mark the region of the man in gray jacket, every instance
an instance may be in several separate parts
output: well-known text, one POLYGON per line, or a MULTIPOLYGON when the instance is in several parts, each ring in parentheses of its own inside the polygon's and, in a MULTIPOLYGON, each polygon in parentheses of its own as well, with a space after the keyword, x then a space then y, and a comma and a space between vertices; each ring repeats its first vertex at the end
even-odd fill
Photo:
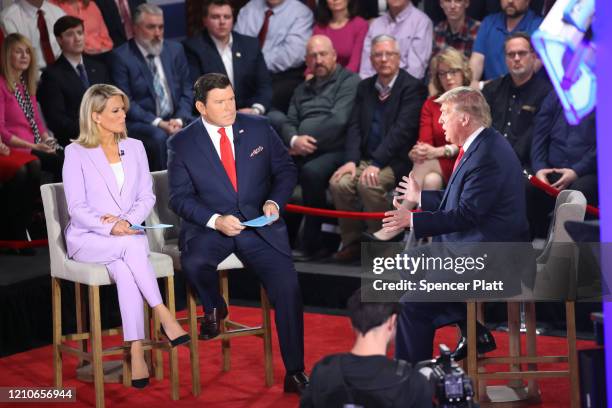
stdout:
MULTIPOLYGON (((344 163, 344 144, 346 130, 360 78, 357 74, 351 72, 336 63, 336 53, 329 38, 321 35, 314 35, 308 42, 306 52, 306 62, 314 76, 297 87, 292 97, 287 115, 274 111, 269 115, 272 122, 279 131, 299 169, 299 182, 301 186, 304 205, 320 208, 325 206, 329 178, 338 167, 344 163)), ((321 220, 316 217, 306 217, 304 229, 303 246, 297 255, 295 260, 307 260, 321 254, 317 245, 320 241, 321 220)))

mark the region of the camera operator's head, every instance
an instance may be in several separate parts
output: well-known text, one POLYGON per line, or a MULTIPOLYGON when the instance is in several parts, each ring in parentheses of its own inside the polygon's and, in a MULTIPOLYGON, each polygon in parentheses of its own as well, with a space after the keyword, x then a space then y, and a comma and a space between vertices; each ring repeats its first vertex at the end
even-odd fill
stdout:
POLYGON ((373 346, 376 344, 386 348, 387 344, 395 337, 395 333, 397 318, 401 308, 400 304, 393 302, 362 302, 362 297, 361 290, 357 290, 349 299, 347 304, 348 312, 352 325, 357 335, 357 342, 355 346, 357 348, 360 342, 365 340, 373 346))

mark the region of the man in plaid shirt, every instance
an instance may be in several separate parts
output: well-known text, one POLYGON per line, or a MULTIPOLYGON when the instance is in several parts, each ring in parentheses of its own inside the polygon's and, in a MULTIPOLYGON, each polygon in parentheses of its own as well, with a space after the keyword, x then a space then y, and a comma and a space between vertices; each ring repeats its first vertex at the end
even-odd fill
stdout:
POLYGON ((434 28, 434 42, 432 56, 446 47, 452 47, 464 53, 469 60, 472 49, 480 24, 479 22, 466 15, 466 10, 469 5, 469 0, 440 0, 440 5, 446 16, 446 19, 437 24, 434 28))

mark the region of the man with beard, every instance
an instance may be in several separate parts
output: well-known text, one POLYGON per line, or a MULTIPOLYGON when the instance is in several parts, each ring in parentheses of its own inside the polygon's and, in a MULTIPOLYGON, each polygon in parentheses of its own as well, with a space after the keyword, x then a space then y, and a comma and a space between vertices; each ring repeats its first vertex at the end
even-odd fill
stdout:
POLYGON ((483 21, 478 32, 470 60, 470 67, 473 73, 473 86, 476 87, 481 79, 487 81, 504 75, 508 72, 503 51, 504 41, 508 35, 518 32, 524 32, 530 35, 537 29, 542 21, 542 18, 529 9, 530 0, 500 0, 502 12, 489 15, 483 21))
POLYGON ((146 149, 151 170, 161 170, 167 168, 167 153, 166 142, 168 137, 173 135, 190 122, 193 118, 191 105, 193 100, 192 85, 189 80, 189 70, 184 50, 179 43, 163 39, 164 27, 163 11, 157 6, 150 4, 140 4, 134 14, 134 38, 113 51, 112 77, 117 86, 127 94, 131 105, 127 115, 127 127, 129 135, 142 141, 146 149))
POLYGON ((524 33, 516 33, 508 36, 505 42, 505 60, 510 73, 487 84, 482 91, 491 109, 493 127, 505 136, 514 149, 524 169, 528 169, 530 162, 530 151, 534 119, 542 104, 552 87, 545 74, 544 69, 535 74, 537 57, 531 45, 530 36, 524 33))
MULTIPOLYGON (((304 205, 319 208, 326 207, 326 191, 330 177, 334 171, 344 163, 344 144, 346 132, 360 77, 336 63, 336 52, 329 37, 317 34, 309 40, 306 51, 306 61, 314 77, 296 88, 292 98, 287 116, 275 110, 269 113, 269 118, 278 129, 299 169, 299 182, 301 186, 304 205)), ((312 259, 316 252, 319 252, 321 221, 318 217, 307 216, 305 220, 303 240, 304 244, 303 253, 294 254, 296 260, 312 259)))

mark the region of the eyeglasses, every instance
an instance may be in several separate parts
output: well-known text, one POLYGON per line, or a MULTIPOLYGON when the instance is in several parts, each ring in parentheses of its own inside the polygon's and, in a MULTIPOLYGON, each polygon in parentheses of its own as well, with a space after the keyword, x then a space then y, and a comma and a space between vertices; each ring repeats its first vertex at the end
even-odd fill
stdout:
POLYGON ((522 59, 523 58, 527 56, 527 55, 531 53, 530 51, 517 51, 515 52, 506 52, 505 56, 507 57, 505 58, 513 59, 517 56, 522 59))
POLYGON ((460 73, 462 73, 462 70, 460 69, 451 69, 447 71, 439 71, 437 74, 438 78, 443 79, 447 78, 447 76, 454 76, 460 73))
POLYGON ((379 60, 380 59, 386 58, 388 59, 394 57, 399 56, 399 53, 397 52, 390 52, 385 51, 381 52, 375 52, 370 55, 375 59, 379 60))

